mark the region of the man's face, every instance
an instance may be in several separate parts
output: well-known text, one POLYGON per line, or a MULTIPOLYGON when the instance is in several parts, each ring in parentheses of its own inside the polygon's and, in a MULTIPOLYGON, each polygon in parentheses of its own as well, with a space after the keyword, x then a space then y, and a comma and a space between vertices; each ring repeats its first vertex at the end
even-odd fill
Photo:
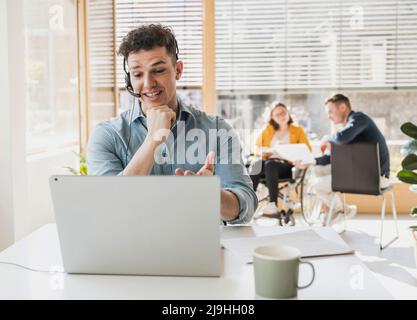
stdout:
POLYGON ((174 64, 173 59, 168 55, 165 47, 157 47, 148 51, 142 50, 130 53, 128 57, 127 62, 129 69, 132 86, 135 93, 141 93, 142 107, 145 113, 148 108, 164 105, 168 105, 171 109, 176 110, 176 80, 180 79, 182 74, 183 66, 182 62, 178 61, 174 64))
POLYGON ((332 102, 330 102, 326 104, 326 105, 328 116, 328 117, 332 122, 336 124, 340 124, 344 123, 347 117, 347 106, 343 103, 336 104, 332 102))

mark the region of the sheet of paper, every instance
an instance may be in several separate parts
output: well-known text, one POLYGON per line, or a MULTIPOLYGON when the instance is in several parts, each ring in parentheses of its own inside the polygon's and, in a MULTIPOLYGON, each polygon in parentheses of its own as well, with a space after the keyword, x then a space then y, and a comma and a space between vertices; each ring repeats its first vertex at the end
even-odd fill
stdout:
POLYGON ((252 255, 255 248, 262 245, 275 244, 286 245, 295 247, 299 249, 303 258, 310 257, 326 256, 335 255, 350 254, 354 252, 349 246, 336 243, 325 239, 318 234, 313 230, 303 230, 300 231, 277 235, 227 239, 221 240, 223 247, 235 254, 243 263, 252 263, 253 259, 252 255))
POLYGON ((293 162, 300 160, 304 163, 314 163, 314 157, 308 148, 306 144, 301 143, 299 144, 279 144, 274 147, 274 154, 278 154, 280 158, 293 162))

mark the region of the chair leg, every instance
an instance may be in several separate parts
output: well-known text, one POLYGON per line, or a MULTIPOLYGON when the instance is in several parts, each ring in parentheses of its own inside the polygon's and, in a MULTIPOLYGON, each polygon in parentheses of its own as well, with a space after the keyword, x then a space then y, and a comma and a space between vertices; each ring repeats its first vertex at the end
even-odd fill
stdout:
POLYGON ((395 224, 396 234, 397 240, 399 236, 399 234, 397 219, 397 214, 395 202, 395 199, 393 191, 390 192, 391 196, 391 202, 393 217, 395 224))
POLYGON ((383 234, 383 227, 385 215, 386 201, 385 195, 384 194, 382 195, 383 199, 381 211, 381 221, 380 242, 380 250, 382 250, 386 248, 395 241, 399 238, 398 228, 397 221, 397 215, 396 211, 395 204, 394 196, 392 191, 390 191, 391 195, 391 203, 393 215, 393 219, 395 224, 396 232, 396 236, 390 241, 386 244, 384 245, 382 244, 383 234))
POLYGON ((383 231, 383 227, 385 215, 385 209, 386 201, 384 193, 382 196, 383 200, 382 199, 381 215, 381 219, 380 236, 380 250, 382 250, 383 249, 382 244, 383 231))

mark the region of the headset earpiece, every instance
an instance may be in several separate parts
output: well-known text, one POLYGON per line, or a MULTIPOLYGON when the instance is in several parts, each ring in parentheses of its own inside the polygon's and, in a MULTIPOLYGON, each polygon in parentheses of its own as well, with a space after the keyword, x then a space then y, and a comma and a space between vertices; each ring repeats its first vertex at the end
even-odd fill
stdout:
POLYGON ((126 88, 130 87, 130 74, 128 73, 126 73, 124 77, 125 82, 125 86, 126 88))
POLYGON ((133 91, 133 89, 130 79, 130 74, 128 71, 126 74, 125 72, 125 76, 124 78, 125 82, 125 86, 128 91, 133 91))
POLYGON ((126 65, 126 58, 124 58, 123 63, 123 69, 125 73, 125 78, 124 76, 125 83, 125 87, 128 92, 133 96, 139 98, 141 97, 141 95, 137 93, 135 93, 133 87, 131 83, 130 74, 130 72, 127 72, 126 65))

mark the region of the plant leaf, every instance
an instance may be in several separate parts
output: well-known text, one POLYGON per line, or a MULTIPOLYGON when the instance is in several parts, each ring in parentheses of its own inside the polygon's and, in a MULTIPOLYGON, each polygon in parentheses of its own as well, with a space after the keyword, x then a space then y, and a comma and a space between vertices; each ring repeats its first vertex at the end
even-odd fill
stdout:
POLYGON ((86 163, 86 158, 83 154, 79 154, 80 159, 80 163, 84 163, 82 164, 86 163))
POLYGON ((80 165, 80 174, 83 175, 87 175, 87 165, 83 163, 81 164, 80 165))
POLYGON ((411 209, 411 211, 410 215, 413 217, 417 218, 417 207, 415 207, 411 209))
POLYGON ((417 184, 417 174, 412 171, 404 170, 402 170, 397 173, 397 175, 398 179, 406 183, 411 184, 417 184))
POLYGON ((62 167, 64 168, 68 170, 68 171, 74 175, 78 175, 80 173, 73 168, 71 167, 62 167))
POLYGON ((82 153, 78 153, 74 151, 72 152, 80 159, 80 163, 86 163, 86 159, 85 155, 81 154, 82 153))
POLYGON ((411 123, 412 122, 407 122, 402 125, 401 126, 400 128, 402 132, 412 138, 417 139, 417 126, 411 123))
POLYGON ((401 164, 403 168, 403 169, 411 171, 413 170, 417 170, 417 155, 415 154, 408 154, 403 160, 401 164))

